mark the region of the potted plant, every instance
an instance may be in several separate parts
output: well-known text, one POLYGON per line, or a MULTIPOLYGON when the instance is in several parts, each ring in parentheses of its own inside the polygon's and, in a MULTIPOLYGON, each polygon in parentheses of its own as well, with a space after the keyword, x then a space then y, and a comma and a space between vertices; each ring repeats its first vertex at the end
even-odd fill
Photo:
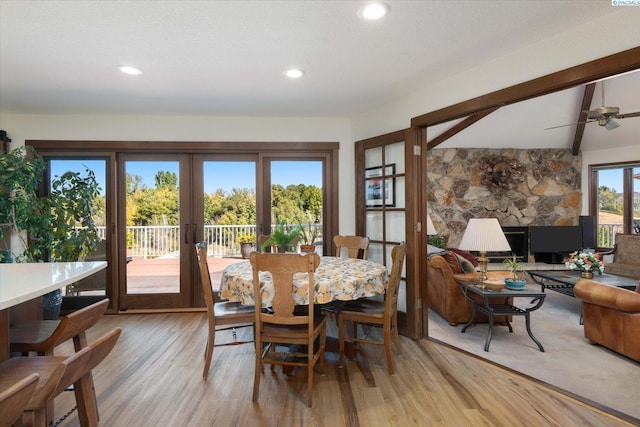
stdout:
POLYGON ((269 246, 273 246, 277 247, 278 253, 283 253, 294 250, 293 245, 296 243, 300 236, 300 227, 293 227, 288 230, 287 224, 283 221, 279 221, 267 240, 262 245, 262 250, 269 246))
MULTIPOLYGON (((50 195, 40 197, 37 191, 41 183, 46 165, 44 161, 32 147, 24 146, 0 155, 0 223, 7 224, 0 229, 4 247, 10 250, 8 256, 6 251, 0 254, 4 260, 9 257, 18 262, 65 261, 70 262, 82 260, 95 249, 98 243, 97 231, 93 219, 93 201, 99 193, 100 188, 92 171, 87 169, 85 175, 75 172, 67 172, 60 176, 56 176, 52 182, 50 195), (12 242, 20 242, 14 247, 9 244, 12 236, 17 236, 12 242)), ((57 319, 62 299, 61 292, 58 290, 43 296, 44 318, 57 319)))
POLYGON ((518 274, 521 270, 521 265, 517 258, 515 254, 513 254, 512 258, 506 258, 503 262, 503 264, 507 270, 511 272, 511 278, 506 278, 505 281, 506 287, 510 289, 523 289, 526 285, 526 280, 518 278, 518 274))
POLYGON ((256 234, 241 234, 236 238, 236 242, 240 244, 241 253, 242 259, 248 259, 250 254, 253 250, 256 239, 256 234))
POLYGON ((301 243, 301 247, 300 245, 301 252, 308 253, 315 253, 316 248, 315 244, 320 234, 320 229, 317 224, 313 223, 313 219, 311 214, 309 212, 308 217, 308 221, 306 225, 299 224, 300 237, 301 243))

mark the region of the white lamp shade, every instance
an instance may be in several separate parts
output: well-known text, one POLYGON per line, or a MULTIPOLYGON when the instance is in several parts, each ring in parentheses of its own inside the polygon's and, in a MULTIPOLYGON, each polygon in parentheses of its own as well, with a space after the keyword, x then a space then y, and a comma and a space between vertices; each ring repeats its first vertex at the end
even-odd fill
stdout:
POLYGON ((496 252, 511 251, 511 248, 497 219, 495 218, 472 218, 469 221, 459 246, 460 249, 471 251, 487 252, 494 251, 496 252))
POLYGON ((429 215, 427 215, 427 235, 436 235, 437 233, 437 232, 433 223, 429 215))

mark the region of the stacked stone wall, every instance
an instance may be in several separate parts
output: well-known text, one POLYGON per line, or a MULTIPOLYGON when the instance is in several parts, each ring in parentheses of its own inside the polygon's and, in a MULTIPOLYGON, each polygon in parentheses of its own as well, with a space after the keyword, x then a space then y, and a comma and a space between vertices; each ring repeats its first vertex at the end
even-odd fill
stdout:
POLYGON ((436 149, 428 151, 427 166, 428 211, 439 233, 447 237, 449 246, 457 247, 469 219, 492 217, 497 218, 502 226, 557 225, 578 225, 581 208, 581 155, 573 156, 570 150, 544 149, 525 150, 513 149, 459 149, 436 149))

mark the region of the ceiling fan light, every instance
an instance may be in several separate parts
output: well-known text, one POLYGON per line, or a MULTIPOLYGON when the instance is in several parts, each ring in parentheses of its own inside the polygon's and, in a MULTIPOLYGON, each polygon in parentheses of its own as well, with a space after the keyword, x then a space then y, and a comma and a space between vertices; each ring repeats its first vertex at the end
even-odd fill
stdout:
POLYGON ((609 131, 617 128, 621 126, 619 123, 614 120, 611 119, 604 125, 605 129, 609 131))

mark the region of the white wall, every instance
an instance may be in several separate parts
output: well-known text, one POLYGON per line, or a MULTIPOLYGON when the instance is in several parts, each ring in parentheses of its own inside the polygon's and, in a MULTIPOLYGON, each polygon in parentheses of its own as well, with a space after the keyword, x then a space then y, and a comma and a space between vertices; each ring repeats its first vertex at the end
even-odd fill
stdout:
POLYGON ((186 116, 115 115, 37 115, 3 114, 0 118, 0 128, 6 130, 12 141, 12 147, 23 145, 25 140, 31 139, 56 140, 181 141, 312 142, 340 142, 339 160, 340 192, 339 198, 340 210, 340 233, 351 234, 355 232, 355 180, 353 170, 354 152, 348 119, 342 118, 225 117, 186 116))

